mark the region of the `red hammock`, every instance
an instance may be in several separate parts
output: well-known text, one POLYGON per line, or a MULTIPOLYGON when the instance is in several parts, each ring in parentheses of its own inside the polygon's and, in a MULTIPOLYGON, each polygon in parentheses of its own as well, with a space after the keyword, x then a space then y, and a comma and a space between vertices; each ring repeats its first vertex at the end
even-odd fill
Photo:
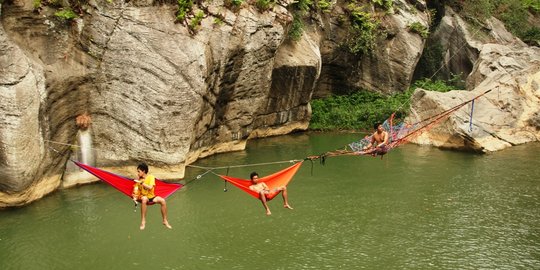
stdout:
MULTIPOLYGON (((302 163, 302 161, 271 175, 259 178, 258 182, 263 182, 267 185, 270 190, 280 187, 285 186, 290 182, 302 163)), ((243 179, 237 178, 221 175, 218 176, 234 185, 245 192, 254 197, 258 199, 260 194, 249 189, 252 184, 250 180, 243 179)), ((279 192, 273 192, 267 195, 267 200, 273 199, 279 192)))
MULTIPOLYGON (((76 161, 73 161, 76 165, 92 174, 101 180, 109 184, 116 189, 128 196, 131 197, 133 189, 134 182, 132 179, 96 168, 87 165, 76 161)), ((167 183, 156 179, 155 182, 156 183, 155 187, 154 194, 163 198, 166 198, 179 189, 183 186, 182 184, 172 183, 167 183)))

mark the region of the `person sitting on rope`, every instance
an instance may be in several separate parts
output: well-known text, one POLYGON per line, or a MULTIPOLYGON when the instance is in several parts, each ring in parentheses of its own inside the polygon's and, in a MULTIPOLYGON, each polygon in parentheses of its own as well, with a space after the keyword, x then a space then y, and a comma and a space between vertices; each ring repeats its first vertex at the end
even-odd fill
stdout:
POLYGON ((373 156, 380 155, 382 156, 388 152, 387 144, 388 142, 388 132, 383 129, 382 123, 379 122, 374 125, 375 132, 372 134, 370 143, 364 148, 365 149, 359 153, 362 154, 369 154, 373 156))
POLYGON ((163 223, 167 228, 172 229, 171 225, 168 223, 167 216, 167 207, 165 199, 161 197, 154 194, 155 188, 155 177, 148 173, 148 167, 146 163, 142 163, 138 165, 137 170, 140 186, 139 185, 140 190, 139 190, 141 197, 141 220, 140 231, 145 229, 147 205, 150 202, 156 203, 161 205, 161 211, 163 223))
POLYGON ((250 177, 252 184, 249 188, 251 190, 259 193, 259 198, 263 205, 266 210, 266 215, 271 215, 271 212, 267 204, 267 196, 277 193, 281 192, 283 199, 284 203, 284 207, 289 209, 293 209, 288 202, 287 190, 286 186, 277 187, 271 191, 265 182, 258 182, 259 176, 257 172, 251 172, 250 177))

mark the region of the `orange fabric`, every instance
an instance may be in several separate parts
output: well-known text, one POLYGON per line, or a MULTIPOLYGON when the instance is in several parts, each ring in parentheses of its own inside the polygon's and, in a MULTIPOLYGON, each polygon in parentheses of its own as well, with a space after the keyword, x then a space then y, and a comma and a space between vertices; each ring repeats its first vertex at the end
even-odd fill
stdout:
MULTIPOLYGON (((291 166, 275 173, 258 179, 258 183, 263 182, 267 185, 270 190, 280 187, 285 186, 290 182, 302 163, 303 162, 299 162, 291 166)), ((234 185, 245 192, 254 197, 258 199, 260 194, 248 188, 253 184, 249 179, 234 178, 234 177, 219 175, 223 179, 234 185)), ((273 199, 280 192, 272 192, 266 196, 268 200, 273 199)))

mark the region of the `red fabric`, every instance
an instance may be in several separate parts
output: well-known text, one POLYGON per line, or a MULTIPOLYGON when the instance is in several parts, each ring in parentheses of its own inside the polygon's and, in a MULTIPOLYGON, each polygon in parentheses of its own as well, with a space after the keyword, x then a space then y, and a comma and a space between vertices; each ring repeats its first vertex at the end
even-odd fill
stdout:
MULTIPOLYGON (((265 182, 268 187, 271 190, 278 187, 285 186, 290 182, 302 163, 303 162, 299 162, 274 174, 259 178, 258 182, 265 182)), ((248 188, 252 185, 251 180, 237 178, 226 176, 218 175, 223 179, 234 185, 250 195, 258 199, 260 194, 248 188)), ((275 192, 268 194, 267 199, 270 200, 274 198, 280 192, 275 192)))
MULTIPOLYGON (((109 184, 121 192, 130 197, 132 196, 134 181, 126 177, 109 172, 83 164, 76 161, 73 161, 76 165, 92 174, 101 180, 109 184)), ((179 189, 183 186, 182 184, 172 183, 167 183, 156 179, 155 183, 156 183, 154 194, 163 198, 166 198, 179 189)))

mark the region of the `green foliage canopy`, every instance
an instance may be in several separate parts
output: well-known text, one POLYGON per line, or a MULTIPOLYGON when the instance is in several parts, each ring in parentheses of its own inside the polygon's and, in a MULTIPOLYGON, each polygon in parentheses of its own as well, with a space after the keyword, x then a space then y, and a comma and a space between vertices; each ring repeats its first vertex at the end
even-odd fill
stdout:
POLYGON ((350 52, 355 55, 370 54, 373 49, 374 48, 377 34, 377 29, 380 23, 379 21, 373 18, 370 12, 363 10, 364 8, 355 4, 349 4, 347 8, 349 14, 350 24, 349 35, 347 39, 346 44, 350 52))
POLYGON ((74 19, 78 17, 76 13, 72 10, 68 8, 65 8, 54 13, 55 16, 60 19, 68 21, 74 19))
POLYGON ((312 117, 309 128, 315 130, 371 130, 373 123, 385 121, 392 113, 396 113, 396 118, 404 118, 408 113, 408 103, 413 92, 417 88, 421 88, 430 91, 447 92, 456 88, 448 82, 440 80, 432 81, 428 79, 424 79, 416 82, 408 89, 404 92, 388 96, 384 96, 378 93, 366 91, 358 91, 350 95, 334 96, 322 99, 316 99, 311 101, 312 113, 312 117))
POLYGON ((470 20, 477 20, 481 23, 485 22, 485 20, 493 16, 499 19, 504 23, 508 30, 521 39, 531 45, 536 45, 540 44, 540 38, 538 34, 540 31, 539 25, 532 25, 529 21, 530 12, 537 13, 540 11, 540 0, 469 0, 465 1, 455 0, 450 0, 448 4, 460 11, 470 20))

